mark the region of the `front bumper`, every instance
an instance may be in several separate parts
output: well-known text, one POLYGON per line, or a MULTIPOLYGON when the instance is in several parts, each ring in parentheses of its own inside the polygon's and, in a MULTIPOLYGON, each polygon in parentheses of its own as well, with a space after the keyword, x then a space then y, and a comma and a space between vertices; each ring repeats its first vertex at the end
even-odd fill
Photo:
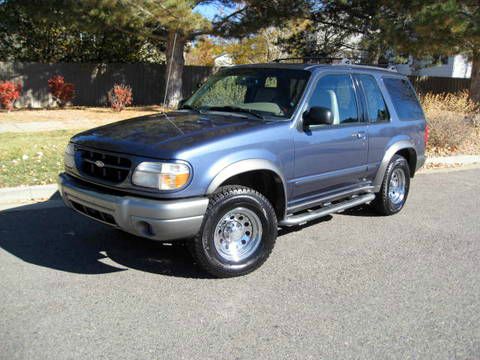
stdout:
POLYGON ((155 200, 138 197, 114 195, 88 187, 69 175, 63 173, 59 175, 58 182, 59 191, 66 205, 80 213, 96 220, 121 229, 132 234, 156 240, 173 240, 191 237, 198 233, 202 224, 204 215, 208 205, 208 198, 204 197, 174 200, 155 200))

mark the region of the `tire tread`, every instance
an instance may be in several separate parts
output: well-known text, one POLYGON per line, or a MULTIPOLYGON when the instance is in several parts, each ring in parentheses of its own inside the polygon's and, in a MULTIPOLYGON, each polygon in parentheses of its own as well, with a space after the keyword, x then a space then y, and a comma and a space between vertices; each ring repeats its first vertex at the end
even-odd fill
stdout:
POLYGON ((211 275, 222 278, 245 275, 259 268, 267 259, 270 255, 273 249, 276 239, 275 235, 271 246, 266 250, 261 259, 252 267, 250 267, 242 271, 229 270, 217 265, 211 263, 203 254, 203 247, 202 242, 203 232, 205 224, 205 220, 214 215, 215 207, 217 204, 230 197, 241 195, 251 195, 260 199, 269 214, 272 215, 270 219, 273 223, 275 229, 278 227, 276 215, 272 205, 264 195, 257 191, 248 187, 239 185, 227 185, 219 188, 210 196, 210 200, 204 216, 204 221, 199 232, 197 234, 192 241, 189 242, 189 248, 192 256, 199 266, 211 275))
MULTIPOLYGON (((390 161, 385 172, 380 191, 377 195, 375 199, 372 203, 373 208, 379 215, 387 216, 395 214, 403 209, 404 203, 398 210, 394 211, 391 210, 388 204, 389 200, 388 195, 388 187, 391 173, 396 165, 400 162, 406 167, 405 176, 409 176, 410 172, 407 160, 401 155, 395 154, 390 161)), ((408 194, 408 190, 404 202, 405 204, 408 194)))

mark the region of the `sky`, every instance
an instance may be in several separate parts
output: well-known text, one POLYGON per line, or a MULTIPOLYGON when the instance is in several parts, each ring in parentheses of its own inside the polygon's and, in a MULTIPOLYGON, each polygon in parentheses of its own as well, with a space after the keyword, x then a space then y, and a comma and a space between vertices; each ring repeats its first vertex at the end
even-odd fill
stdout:
POLYGON ((235 8, 230 8, 216 4, 207 4, 203 5, 200 5, 196 7, 195 7, 194 11, 199 13, 206 17, 207 19, 211 20, 213 19, 215 15, 227 15, 232 12, 235 8))
POLYGON ((215 5, 210 5, 212 4, 208 5, 200 5, 195 8, 194 11, 201 14, 210 20, 217 14, 218 14, 218 11, 215 5))

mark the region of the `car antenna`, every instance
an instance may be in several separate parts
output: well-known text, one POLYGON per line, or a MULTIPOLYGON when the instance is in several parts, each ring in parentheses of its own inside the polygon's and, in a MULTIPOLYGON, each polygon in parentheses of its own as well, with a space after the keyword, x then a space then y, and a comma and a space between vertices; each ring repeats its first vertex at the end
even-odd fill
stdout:
POLYGON ((171 124, 183 135, 184 135, 183 129, 182 131, 172 120, 171 120, 166 112, 162 111, 161 114, 164 115, 167 120, 171 124))

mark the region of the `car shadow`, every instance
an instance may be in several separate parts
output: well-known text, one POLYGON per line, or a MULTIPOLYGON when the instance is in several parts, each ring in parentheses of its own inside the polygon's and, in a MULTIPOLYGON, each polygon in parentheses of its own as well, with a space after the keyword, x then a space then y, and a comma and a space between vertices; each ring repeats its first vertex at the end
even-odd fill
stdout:
POLYGON ((351 216, 372 217, 380 217, 381 215, 377 213, 373 210, 371 206, 367 205, 362 205, 349 209, 337 214, 342 215, 351 216))
POLYGON ((84 274, 104 274, 134 269, 147 272, 178 277, 203 279, 211 277, 200 269, 194 262, 187 249, 182 242, 175 242, 171 244, 166 244, 137 237, 112 228, 76 214, 72 210, 65 207, 55 194, 50 200, 39 204, 25 205, 0 212, 0 248, 28 263, 40 266, 73 273, 84 274))
MULTIPOLYGON (((207 279, 212 277, 195 264, 184 242, 161 243, 131 235, 76 214, 73 210, 65 208, 57 192, 46 202, 19 206, 8 210, 0 211, 0 248, 28 263, 40 266, 78 274, 105 274, 133 269, 162 275, 187 278, 207 279)), ((330 215, 299 226, 285 227, 279 229, 279 237, 331 220, 330 215)), ((360 209, 353 209, 343 214, 358 216, 366 213, 360 209)))
POLYGON ((288 227, 284 227, 280 228, 278 232, 278 236, 282 236, 295 232, 300 231, 306 228, 325 222, 330 221, 333 217, 332 215, 328 215, 321 218, 314 220, 310 221, 307 223, 301 225, 297 225, 288 227))

